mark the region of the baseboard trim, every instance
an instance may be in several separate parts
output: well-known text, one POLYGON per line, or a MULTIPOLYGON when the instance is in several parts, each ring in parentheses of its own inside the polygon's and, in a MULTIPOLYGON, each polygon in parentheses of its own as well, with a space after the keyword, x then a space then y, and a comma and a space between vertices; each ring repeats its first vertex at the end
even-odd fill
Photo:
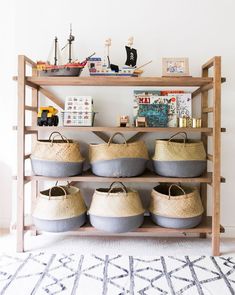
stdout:
POLYGON ((6 235, 10 233, 9 229, 5 228, 0 228, 0 235, 6 235))
POLYGON ((231 238, 235 238, 235 226, 224 226, 225 230, 225 233, 222 234, 222 237, 231 238))
POLYGON ((0 218, 0 229, 9 229, 10 228, 10 224, 11 222, 10 218, 0 218))

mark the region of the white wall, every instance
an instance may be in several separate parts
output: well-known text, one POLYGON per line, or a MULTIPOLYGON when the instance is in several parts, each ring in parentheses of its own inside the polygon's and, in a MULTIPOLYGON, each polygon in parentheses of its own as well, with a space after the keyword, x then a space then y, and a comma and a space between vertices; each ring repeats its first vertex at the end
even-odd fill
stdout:
POLYGON ((1 61, 0 76, 0 100, 1 104, 0 143, 0 187, 1 185, 0 194, 0 228, 9 226, 11 215, 12 179, 12 169, 15 156, 14 136, 12 129, 13 118, 15 117, 15 108, 16 100, 15 96, 14 85, 12 82, 12 75, 15 69, 14 64, 13 37, 14 23, 12 9, 12 2, 9 0, 7 7, 0 3, 0 23, 1 21, 0 30, 1 43, 0 50, 1 61))
MULTIPOLYGON (((99 54, 103 54, 104 39, 111 36, 113 45, 111 51, 111 55, 113 63, 122 64, 125 58, 123 48, 129 36, 135 36, 135 46, 138 50, 140 64, 152 59, 153 63, 146 68, 144 76, 161 76, 161 56, 188 56, 190 60, 190 71, 192 75, 201 75, 200 66, 211 57, 217 55, 222 55, 222 75, 227 77, 227 82, 223 85, 222 112, 222 125, 227 128, 227 133, 222 135, 222 175, 226 177, 227 183, 222 185, 222 195, 221 199, 222 211, 222 223, 232 230, 235 225, 235 217, 234 213, 235 199, 233 195, 234 162, 234 142, 235 76, 235 64, 234 60, 235 42, 233 30, 235 26, 234 12, 235 8, 235 2, 231 0, 222 1, 218 0, 206 0, 202 1, 194 0, 149 0, 145 1, 137 0, 119 1, 101 0, 97 1, 85 0, 76 1, 54 0, 49 1, 43 0, 39 1, 21 0, 14 3, 15 13, 14 17, 15 25, 13 55, 8 56, 14 63, 14 68, 9 75, 16 74, 16 63, 18 54, 24 54, 35 60, 46 59, 55 35, 59 37, 61 47, 67 38, 70 23, 73 23, 73 32, 76 37, 76 50, 80 59, 95 51, 99 54)), ((97 118, 99 124, 108 125, 115 125, 116 114, 131 113, 132 88, 107 88, 103 87, 63 88, 58 87, 54 91, 62 98, 69 94, 90 94, 94 97, 96 109, 100 112, 97 118)), ((8 138, 0 153, 1 173, 1 183, 5 184, 5 188, 0 200, 0 227, 10 221, 10 203, 11 195, 9 174, 11 170, 10 160, 15 152, 15 146, 9 144, 9 124, 5 124, 1 137, 8 138)), ((4 60, 4 73, 5 86, 10 87, 6 90, 1 91, 5 102, 6 98, 9 105, 17 105, 17 95, 10 96, 8 90, 14 87, 7 72, 9 61, 4 60)), ((5 35, 12 23, 6 15, 3 16, 5 35)), ((97 140, 90 135, 77 134, 79 140, 97 140)), ((6 36, 2 40, 10 40, 10 36, 6 36)), ((82 75, 88 75, 87 70, 82 75)))

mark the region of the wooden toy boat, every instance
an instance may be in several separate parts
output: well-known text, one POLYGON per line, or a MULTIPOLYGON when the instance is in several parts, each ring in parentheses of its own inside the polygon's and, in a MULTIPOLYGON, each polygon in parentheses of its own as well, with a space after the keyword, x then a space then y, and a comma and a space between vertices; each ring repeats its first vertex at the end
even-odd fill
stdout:
POLYGON ((60 54, 58 48, 58 39, 59 38, 55 37, 53 46, 54 58, 53 56, 54 64, 52 64, 49 62, 38 61, 37 64, 37 69, 39 73, 40 76, 80 76, 81 73, 84 67, 86 66, 87 62, 94 54, 93 54, 80 63, 76 60, 72 61, 72 43, 75 39, 75 38, 72 34, 72 29, 70 26, 70 34, 68 39, 68 43, 60 50, 62 51, 68 47, 68 63, 62 64, 60 64, 60 54))
POLYGON ((144 71, 140 69, 150 63, 151 61, 137 68, 136 66, 137 58, 137 50, 131 47, 133 44, 133 37, 132 37, 128 39, 128 46, 125 46, 127 58, 126 59, 125 66, 121 67, 120 69, 118 65, 112 64, 110 62, 110 57, 109 53, 111 44, 111 40, 110 38, 105 41, 106 55, 107 56, 103 59, 100 57, 93 57, 88 60, 88 66, 91 77, 92 76, 140 76, 143 72, 144 71))

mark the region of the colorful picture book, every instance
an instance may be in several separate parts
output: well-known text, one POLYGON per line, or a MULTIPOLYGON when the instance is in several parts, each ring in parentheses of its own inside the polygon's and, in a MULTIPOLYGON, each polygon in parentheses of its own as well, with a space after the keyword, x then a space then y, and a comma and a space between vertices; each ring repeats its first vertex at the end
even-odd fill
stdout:
POLYGON ((65 101, 64 120, 64 126, 92 126, 93 122, 94 113, 93 110, 93 101, 91 96, 67 96, 65 101))
POLYGON ((138 114, 139 117, 145 117, 147 121, 147 126, 150 127, 167 127, 168 121, 168 106, 165 104, 140 104, 138 114))
POLYGON ((65 111, 77 111, 84 112, 82 111, 88 112, 92 112, 93 110, 93 101, 91 96, 67 96, 65 102, 65 111))
POLYGON ((178 118, 183 116, 190 117, 192 116, 192 104, 191 93, 185 93, 181 90, 134 90, 134 104, 133 109, 134 121, 137 117, 144 116, 143 113, 145 113, 147 121, 151 121, 151 126, 148 124, 149 127, 177 127, 178 125, 178 118), (157 108, 156 105, 166 105, 167 113, 167 123, 165 117, 163 121, 163 116, 166 116, 165 112, 165 108, 161 107, 157 108), (156 118, 159 116, 161 117, 160 121, 165 123, 161 123, 161 126, 159 126, 159 120, 156 118), (151 115, 147 110, 147 109, 151 110, 151 115), (162 115, 160 114, 160 110, 162 111, 162 115), (154 117, 157 122, 154 122, 154 117))

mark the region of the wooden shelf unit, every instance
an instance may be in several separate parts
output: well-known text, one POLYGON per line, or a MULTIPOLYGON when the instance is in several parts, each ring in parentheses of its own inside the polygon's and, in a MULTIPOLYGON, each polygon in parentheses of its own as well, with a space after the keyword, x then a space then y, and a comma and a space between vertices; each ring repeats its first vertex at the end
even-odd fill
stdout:
MULTIPOLYGON (((147 132, 172 132, 185 131, 191 133, 200 132, 206 151, 208 150, 208 136, 212 136, 213 145, 212 150, 212 155, 208 154, 207 159, 212 162, 212 172, 208 172, 203 176, 195 178, 171 178, 159 176, 152 173, 148 172, 138 177, 128 178, 106 178, 95 176, 90 172, 86 172, 79 176, 58 179, 76 182, 109 182, 116 181, 146 183, 169 182, 196 183, 200 183, 200 191, 205 213, 203 217, 203 221, 198 227, 191 229, 172 229, 159 227, 150 222, 149 218, 145 218, 143 226, 133 232, 124 234, 130 236, 137 234, 140 235, 162 233, 199 233, 201 238, 205 238, 207 234, 212 234, 212 255, 220 255, 220 232, 225 231, 220 225, 220 183, 225 181, 220 174, 220 168, 221 152, 220 148, 221 136, 221 132, 227 131, 221 125, 221 83, 225 82, 225 78, 221 78, 221 59, 218 55, 202 66, 202 77, 139 77, 135 78, 131 77, 38 77, 35 68, 36 64, 25 56, 21 55, 18 58, 18 76, 13 79, 18 81, 18 125, 13 129, 17 130, 18 143, 17 193, 17 222, 16 226, 17 234, 17 251, 20 252, 24 251, 24 230, 31 230, 33 234, 36 234, 36 229, 32 226, 25 226, 24 221, 25 184, 31 181, 31 199, 33 208, 38 191, 38 183, 41 181, 54 181, 54 178, 32 175, 27 175, 25 171, 25 161, 31 156, 25 154, 25 136, 29 133, 32 137, 32 144, 38 137, 39 131, 75 131, 92 132, 107 143, 108 137, 104 132, 132 132, 136 133, 128 140, 130 142, 137 139, 147 132), (37 114, 39 95, 39 91, 60 107, 64 108, 64 103, 55 95, 43 86, 157 86, 198 87, 192 94, 193 98, 201 94, 201 106, 202 128, 138 128, 132 127, 128 128, 112 127, 37 127, 37 114), (208 183, 212 188, 212 216, 207 216, 207 187, 208 183), (32 101, 31 105, 25 105, 26 85, 32 88, 32 101), (25 126, 25 115, 26 111, 32 111, 32 126, 25 126), (213 106, 208 106, 208 91, 213 90, 213 106), (213 113, 213 123, 211 127, 208 127, 208 114, 213 113), (32 66, 32 76, 26 76, 26 65, 32 66), (213 76, 209 77, 209 69, 213 67, 213 76)), ((73 234, 109 235, 98 231, 88 224, 77 230, 68 233, 73 234)))

